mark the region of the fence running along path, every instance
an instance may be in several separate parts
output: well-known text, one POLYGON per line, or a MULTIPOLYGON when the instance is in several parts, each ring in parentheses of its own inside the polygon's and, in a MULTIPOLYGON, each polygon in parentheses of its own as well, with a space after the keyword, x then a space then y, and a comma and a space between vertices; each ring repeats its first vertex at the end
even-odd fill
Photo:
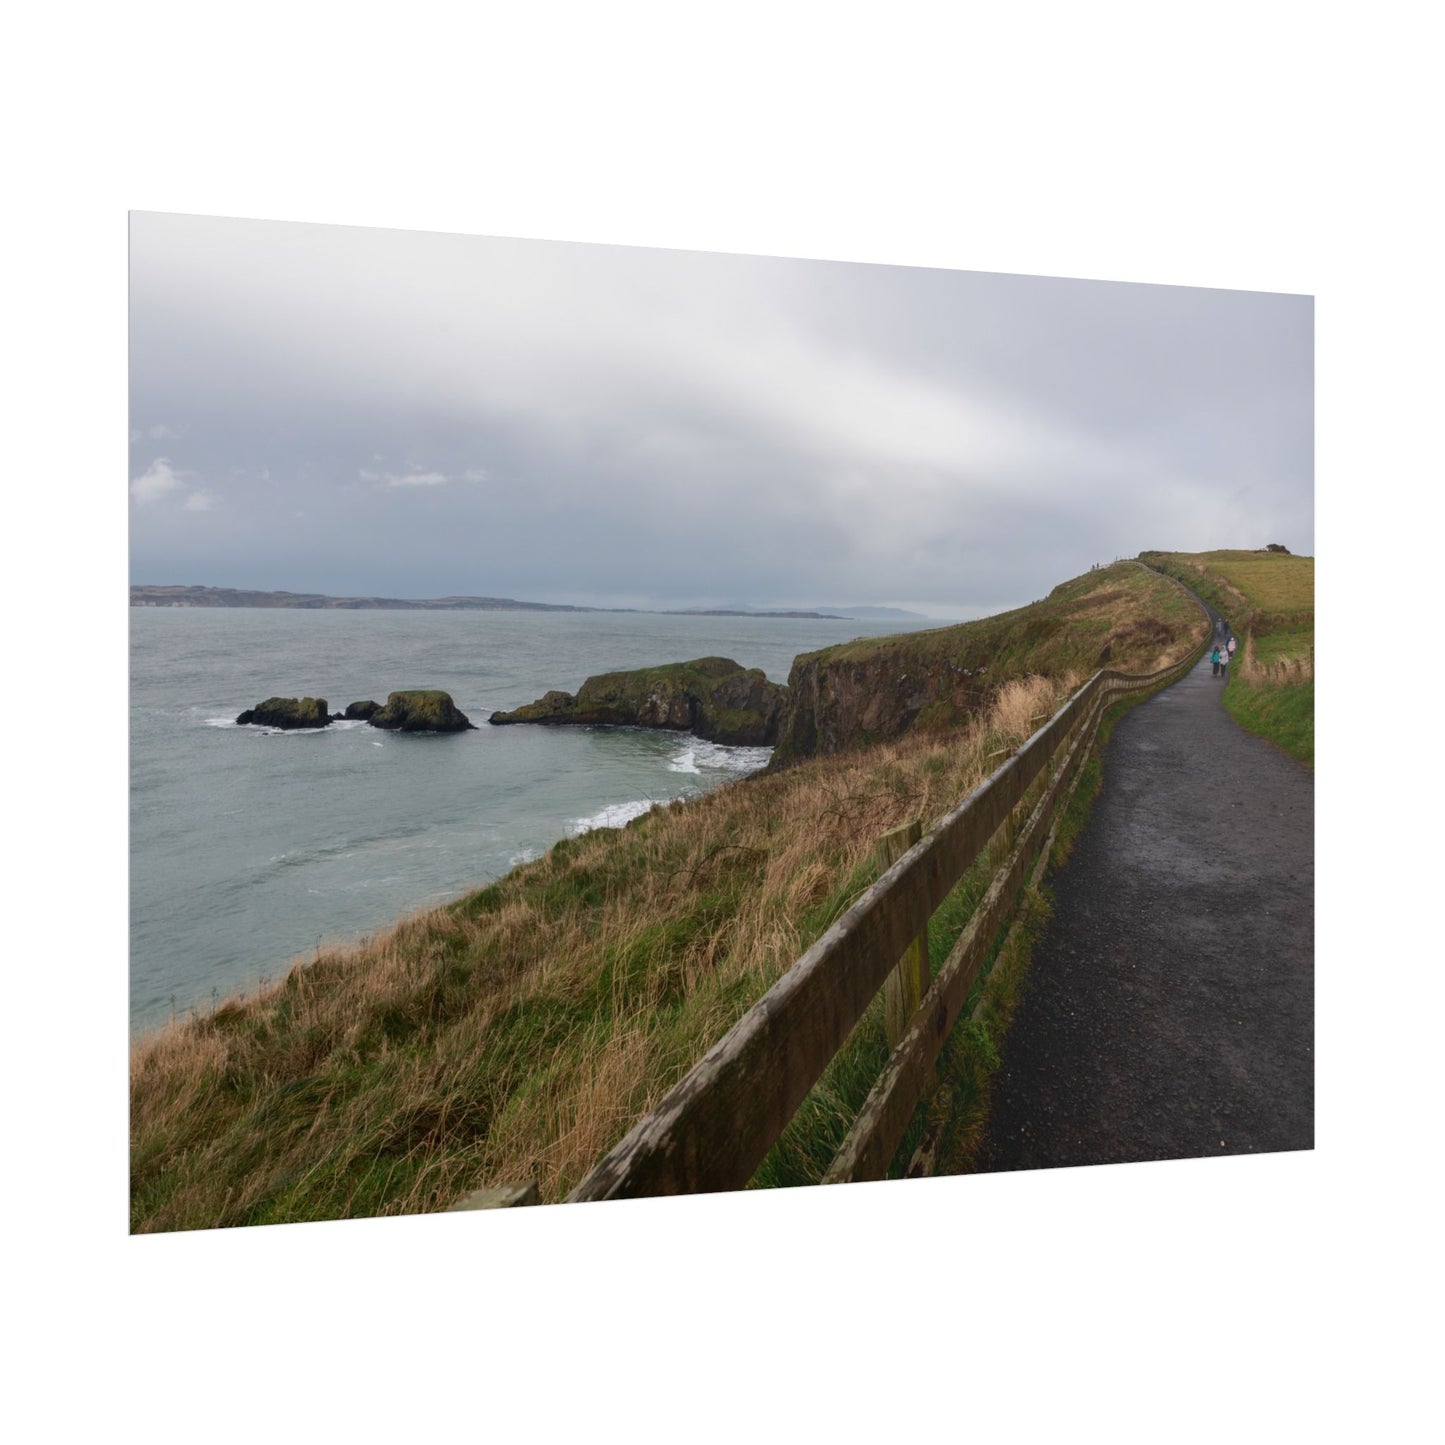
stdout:
MULTIPOLYGON (((1207 638, 1169 668, 1141 676, 1100 669, 1009 758, 895 861, 570 1193, 569 1201, 735 1190, 745 1186, 880 991, 887 986, 890 1056, 824 1177, 824 1183, 882 1179, 933 1076, 934 1066, 1003 925, 1008 922, 1031 860, 1036 883, 1047 861, 1046 838, 1092 747, 1100 719, 1114 701, 1178 681, 1202 656, 1207 638), (985 848, 989 849, 991 880, 970 921, 930 982, 925 945, 921 973, 915 943, 926 936, 929 920, 985 848), (900 1018, 899 999, 913 1011, 900 1018)), ((885 859, 905 841, 890 835, 881 848, 885 859)))

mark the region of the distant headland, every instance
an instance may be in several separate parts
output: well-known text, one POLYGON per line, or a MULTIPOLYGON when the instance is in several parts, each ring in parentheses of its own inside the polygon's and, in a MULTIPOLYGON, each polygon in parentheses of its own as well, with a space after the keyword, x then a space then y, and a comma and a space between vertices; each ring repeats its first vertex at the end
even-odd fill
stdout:
POLYGON ((758 609, 745 604, 716 608, 661 609, 607 608, 524 601, 508 598, 472 596, 452 596, 430 599, 409 599, 374 596, 335 597, 322 594, 228 588, 193 585, 131 585, 129 604, 133 607, 265 608, 368 610, 495 610, 557 612, 654 612, 660 615, 743 616, 804 619, 897 618, 919 618, 923 615, 898 609, 865 606, 822 610, 782 609, 758 609))
POLYGON ((196 585, 131 585, 130 606, 204 607, 209 608, 284 608, 322 610, 326 609, 467 610, 592 611, 596 609, 556 604, 525 602, 506 598, 459 596, 430 599, 408 599, 373 596, 332 597, 324 594, 227 588, 196 585))

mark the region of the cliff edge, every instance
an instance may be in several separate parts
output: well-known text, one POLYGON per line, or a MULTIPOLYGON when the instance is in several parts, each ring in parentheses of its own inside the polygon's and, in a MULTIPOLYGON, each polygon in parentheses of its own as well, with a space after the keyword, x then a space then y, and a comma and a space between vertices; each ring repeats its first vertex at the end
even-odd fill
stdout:
POLYGON ((1006 680, 1029 675, 1060 677, 1071 671, 1083 678, 1103 666, 1144 673, 1169 664, 1200 636, 1205 625, 1196 604, 1177 585, 1132 561, 1094 569, 1055 588, 1046 598, 1010 612, 955 626, 854 641, 798 656, 793 663, 771 768, 775 770, 817 754, 832 754, 894 738, 912 730, 944 731, 960 724, 986 704, 1006 680))

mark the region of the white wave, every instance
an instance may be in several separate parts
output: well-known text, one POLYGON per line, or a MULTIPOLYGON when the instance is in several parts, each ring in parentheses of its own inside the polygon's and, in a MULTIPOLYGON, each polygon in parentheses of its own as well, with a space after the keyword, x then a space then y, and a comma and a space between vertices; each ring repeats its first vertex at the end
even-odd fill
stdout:
POLYGON ((774 750, 770 747, 754 747, 723 745, 718 743, 695 740, 689 749, 694 766, 690 771, 698 771, 704 769, 740 773, 753 773, 766 766, 774 750))
MULTIPOLYGON (((348 730, 369 726, 364 719, 334 719, 325 728, 316 728, 280 729, 257 724, 249 724, 245 726, 259 727, 265 735, 274 735, 282 732, 312 734, 348 730)), ((208 717, 204 719, 207 726, 231 728, 238 726, 233 717, 208 717)))
POLYGON ((685 742, 667 763, 668 770, 675 773, 696 775, 704 771, 749 774, 766 766, 772 754, 772 748, 725 745, 688 736, 685 742))
POLYGON ((643 815, 657 805, 657 800, 645 799, 607 806, 594 815, 576 820, 569 826, 569 836, 576 836, 596 828, 619 828, 634 819, 643 815))
POLYGON ((509 866, 514 867, 534 861, 539 855, 536 850, 525 845, 519 851, 512 855, 509 861, 509 866))

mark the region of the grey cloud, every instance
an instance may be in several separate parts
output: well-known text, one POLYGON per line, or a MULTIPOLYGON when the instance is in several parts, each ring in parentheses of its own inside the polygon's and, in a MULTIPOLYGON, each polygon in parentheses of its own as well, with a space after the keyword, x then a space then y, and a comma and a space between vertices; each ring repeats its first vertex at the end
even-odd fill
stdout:
POLYGON ((1269 540, 1313 551, 1312 302, 1301 297, 137 214, 132 235, 132 569, 135 579, 428 595, 476 591, 575 601, 920 601, 958 614, 1026 601, 1093 562, 1151 547, 1258 546, 1269 540), (157 427, 186 493, 151 474, 157 427), (226 512, 224 535, 201 527, 200 497, 226 512))

